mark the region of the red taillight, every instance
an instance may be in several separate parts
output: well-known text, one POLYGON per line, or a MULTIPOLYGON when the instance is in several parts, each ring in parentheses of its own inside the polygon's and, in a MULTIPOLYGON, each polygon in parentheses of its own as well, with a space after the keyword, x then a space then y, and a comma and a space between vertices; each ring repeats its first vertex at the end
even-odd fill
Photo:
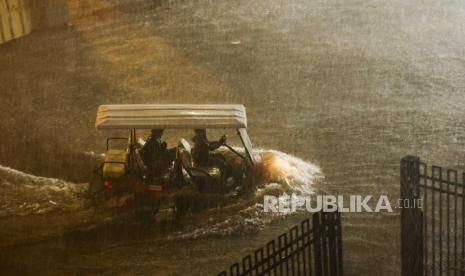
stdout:
POLYGON ((163 191, 163 186, 161 185, 148 185, 148 190, 152 191, 156 191, 159 192, 163 191))
POLYGON ((111 185, 110 181, 106 180, 108 181, 104 181, 104 185, 106 188, 110 188, 111 186, 111 185))

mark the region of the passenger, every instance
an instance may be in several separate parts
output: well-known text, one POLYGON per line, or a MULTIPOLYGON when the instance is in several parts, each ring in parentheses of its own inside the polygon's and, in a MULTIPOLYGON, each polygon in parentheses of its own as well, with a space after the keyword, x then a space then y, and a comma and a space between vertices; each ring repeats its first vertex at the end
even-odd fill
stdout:
POLYGON ((171 156, 171 151, 167 149, 167 145, 166 142, 162 142, 161 138, 163 134, 163 129, 152 129, 151 134, 148 138, 146 142, 143 146, 140 152, 140 156, 144 163, 147 168, 149 182, 153 180, 162 176, 167 173, 173 158, 171 156))
POLYGON ((200 167, 209 165, 210 158, 212 154, 210 152, 222 146, 226 141, 226 136, 224 135, 217 141, 210 142, 207 137, 205 129, 195 129, 195 135, 192 139, 194 144, 192 151, 192 157, 194 162, 196 166, 200 167))

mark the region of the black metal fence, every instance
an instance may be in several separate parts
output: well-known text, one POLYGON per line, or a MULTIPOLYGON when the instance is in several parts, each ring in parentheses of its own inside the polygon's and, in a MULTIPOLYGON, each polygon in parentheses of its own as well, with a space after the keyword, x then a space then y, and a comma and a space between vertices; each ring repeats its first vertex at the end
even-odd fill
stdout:
POLYGON ((295 226, 287 233, 282 234, 275 240, 270 241, 264 248, 260 248, 255 251, 253 255, 249 255, 243 258, 241 263, 235 263, 229 269, 218 274, 218 276, 273 275, 273 276, 298 275, 333 276, 343 276, 341 220, 340 213, 336 212, 325 213, 324 211, 313 215, 311 220, 307 219, 301 222, 300 225, 295 226))
POLYGON ((401 159, 401 244, 402 276, 429 275, 465 275, 465 199, 465 173, 459 174, 456 170, 446 169, 436 166, 429 166, 421 162, 418 157, 408 156, 401 159))

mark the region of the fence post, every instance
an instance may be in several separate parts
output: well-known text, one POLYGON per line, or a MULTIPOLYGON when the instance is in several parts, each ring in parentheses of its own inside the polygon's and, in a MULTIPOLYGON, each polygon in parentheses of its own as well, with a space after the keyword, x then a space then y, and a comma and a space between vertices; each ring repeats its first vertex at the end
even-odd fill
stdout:
POLYGON ((417 204, 412 204, 419 198, 419 158, 414 156, 407 156, 401 159, 400 170, 401 200, 405 202, 409 202, 409 206, 414 206, 416 207, 405 208, 401 208, 401 276, 423 276, 423 212, 417 206, 417 204))
POLYGON ((322 240, 321 230, 322 232, 320 219, 321 215, 321 211, 317 213, 313 214, 312 218, 313 238, 314 264, 315 270, 315 275, 318 276, 322 276, 323 267, 322 266, 322 255, 321 248, 322 240))
POLYGON ((324 213, 323 216, 325 223, 328 227, 327 231, 328 245, 328 254, 329 276, 336 276, 341 275, 339 269, 339 264, 340 262, 338 248, 338 244, 340 240, 337 235, 338 231, 338 212, 331 213, 324 213))
POLYGON ((342 235, 342 230, 341 213, 337 212, 336 214, 337 236, 337 247, 338 255, 337 253, 338 265, 338 274, 339 276, 343 276, 344 275, 343 268, 343 254, 342 235))

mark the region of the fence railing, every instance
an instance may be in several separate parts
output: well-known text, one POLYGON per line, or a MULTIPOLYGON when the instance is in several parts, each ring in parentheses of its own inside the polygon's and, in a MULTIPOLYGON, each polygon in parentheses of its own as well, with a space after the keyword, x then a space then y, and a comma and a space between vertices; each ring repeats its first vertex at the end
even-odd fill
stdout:
POLYGON ((312 215, 312 219, 307 219, 290 229, 290 231, 281 235, 275 240, 270 241, 266 246, 258 249, 252 255, 248 255, 242 259, 242 262, 233 264, 229 269, 221 272, 217 276, 274 275, 272 276, 299 275, 332 276, 343 276, 342 239, 340 212, 320 212, 312 215))
POLYGON ((401 210, 401 244, 402 276, 421 275, 465 275, 465 199, 465 174, 460 175, 457 171, 436 166, 429 166, 421 162, 418 157, 408 156, 401 160, 401 198, 404 203, 401 210))

